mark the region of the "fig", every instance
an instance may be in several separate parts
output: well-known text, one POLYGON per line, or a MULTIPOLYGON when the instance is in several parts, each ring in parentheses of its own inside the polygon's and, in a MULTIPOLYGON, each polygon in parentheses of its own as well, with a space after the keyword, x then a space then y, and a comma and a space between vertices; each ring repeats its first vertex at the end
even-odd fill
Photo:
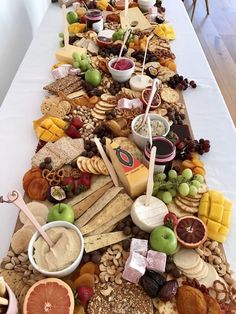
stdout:
POLYGON ((155 280, 150 277, 149 276, 145 274, 140 279, 139 283, 142 287, 145 292, 146 292, 149 297, 153 298, 157 297, 158 293, 160 289, 160 287, 155 280))
POLYGON ((169 282, 168 280, 160 290, 158 294, 158 297, 164 302, 166 302, 172 300, 175 296, 177 292, 178 287, 178 283, 177 280, 170 280, 169 282))

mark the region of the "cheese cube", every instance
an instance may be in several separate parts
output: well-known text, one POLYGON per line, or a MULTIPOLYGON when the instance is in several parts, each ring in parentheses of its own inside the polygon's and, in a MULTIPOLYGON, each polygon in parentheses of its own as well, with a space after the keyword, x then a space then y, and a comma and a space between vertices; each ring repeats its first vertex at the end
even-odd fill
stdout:
POLYGON ((132 238, 131 242, 130 251, 131 253, 134 252, 138 253, 146 257, 148 249, 148 240, 132 238))
POLYGON ((158 272, 165 272, 166 260, 167 257, 165 253, 155 251, 151 250, 149 250, 147 254, 147 268, 148 270, 152 270, 158 272))
POLYGON ((146 268, 146 258, 143 256, 135 252, 132 252, 126 262, 124 271, 122 275, 123 278, 133 283, 138 284, 140 278, 144 275, 146 268))

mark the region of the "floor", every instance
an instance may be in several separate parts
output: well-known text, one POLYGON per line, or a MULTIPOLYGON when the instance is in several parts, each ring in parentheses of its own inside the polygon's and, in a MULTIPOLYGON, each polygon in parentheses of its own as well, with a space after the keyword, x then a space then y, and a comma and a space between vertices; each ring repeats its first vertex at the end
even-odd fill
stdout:
MULTIPOLYGON (((208 0, 209 4, 210 15, 206 16, 205 0, 197 0, 195 14, 192 22, 203 49, 216 79, 220 88, 230 113, 236 127, 236 0, 208 0)), ((185 0, 184 3, 190 17, 192 12, 192 0, 185 0)))

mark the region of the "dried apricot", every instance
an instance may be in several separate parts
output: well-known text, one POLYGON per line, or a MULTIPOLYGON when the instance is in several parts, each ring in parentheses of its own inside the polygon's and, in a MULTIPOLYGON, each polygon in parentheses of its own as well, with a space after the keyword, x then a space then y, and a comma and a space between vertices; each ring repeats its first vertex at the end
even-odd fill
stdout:
POLYGON ((191 162, 192 161, 187 159, 182 162, 182 167, 184 168, 188 168, 192 169, 196 166, 191 162))
POLYGON ((73 290, 75 287, 73 281, 69 279, 67 279, 63 281, 66 282, 73 290))
POLYGON ((193 169, 193 173, 195 174, 199 174, 203 176, 205 176, 205 172, 204 168, 200 167, 196 167, 193 169))
POLYGON ((201 160, 197 159, 192 159, 192 163, 197 167, 199 167, 203 168, 204 166, 204 164, 201 160))
POLYGON ((74 310, 73 314, 85 314, 85 311, 83 306, 75 304, 74 310))
POLYGON ((96 264, 92 262, 88 262, 84 264, 80 269, 80 275, 82 275, 86 273, 92 274, 93 275, 96 271, 96 264))
POLYGON ((200 159, 200 155, 196 152, 191 152, 190 155, 191 155, 191 159, 200 159))
POLYGON ((82 275, 77 278, 74 282, 74 284, 76 288, 84 286, 93 288, 94 286, 94 275, 87 273, 86 273, 82 275))

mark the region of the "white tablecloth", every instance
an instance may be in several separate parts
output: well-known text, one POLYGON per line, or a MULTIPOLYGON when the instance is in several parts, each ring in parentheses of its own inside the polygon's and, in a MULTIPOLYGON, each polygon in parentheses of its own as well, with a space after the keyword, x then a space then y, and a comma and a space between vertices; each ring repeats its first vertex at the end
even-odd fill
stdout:
MULTIPOLYGON (((167 17, 169 21, 175 28, 177 38, 171 45, 177 59, 178 72, 189 78, 194 79, 198 85, 197 89, 189 89, 183 93, 196 139, 203 137, 211 141, 211 150, 209 154, 204 155, 203 159, 206 164, 207 176, 207 181, 210 187, 221 191, 230 199, 236 203, 236 132, 226 106, 186 12, 181 0, 165 0, 164 4, 167 9, 167 17)), ((17 73, 3 104, 0 110, 0 195, 6 196, 9 191, 16 188, 23 193, 21 180, 23 175, 30 167, 30 160, 33 155, 37 142, 32 126, 32 120, 40 117, 40 105, 45 93, 41 88, 51 80, 50 67, 55 61, 54 53, 58 46, 58 35, 63 29, 60 9, 57 5, 51 4, 39 29, 17 73)), ((17 217, 18 211, 14 205, 0 205, 0 235, 1 239, 0 252, 0 258, 5 254, 8 248, 17 217)), ((236 214, 234 206, 231 228, 225 247, 229 261, 236 271, 236 247, 234 243, 236 236, 236 214)))

